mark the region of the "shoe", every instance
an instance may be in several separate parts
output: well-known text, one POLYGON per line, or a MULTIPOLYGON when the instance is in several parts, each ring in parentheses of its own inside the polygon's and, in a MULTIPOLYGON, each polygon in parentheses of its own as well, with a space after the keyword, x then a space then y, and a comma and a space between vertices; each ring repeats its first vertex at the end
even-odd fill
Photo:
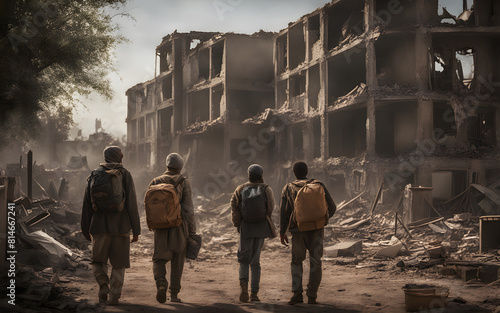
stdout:
POLYGON ((167 290, 165 286, 159 286, 157 289, 156 300, 160 303, 165 303, 167 298, 166 294, 167 292, 167 290))
POLYGON ((104 284, 100 286, 99 295, 99 303, 104 304, 105 304, 108 299, 108 295, 110 290, 108 284, 104 284))
POLYGON ((250 296, 250 300, 253 301, 260 301, 259 297, 258 297, 257 293, 252 292, 250 296))
POLYGON ((245 302, 245 303, 249 301, 248 286, 248 282, 240 282, 241 291, 240 296, 239 298, 241 302, 245 302))
POLYGON ((296 293, 298 294, 294 294, 288 303, 288 304, 293 305, 297 303, 303 303, 303 297, 302 293, 296 293))
POLYGON ((179 299, 176 293, 171 293, 171 297, 170 301, 173 302, 180 303, 182 302, 180 298, 179 299))
POLYGON ((310 297, 308 297, 308 304, 318 304, 318 301, 317 303, 316 298, 310 297))
POLYGON ((119 304, 119 296, 114 294, 112 294, 111 293, 110 298, 108 302, 108 305, 115 306, 119 304))

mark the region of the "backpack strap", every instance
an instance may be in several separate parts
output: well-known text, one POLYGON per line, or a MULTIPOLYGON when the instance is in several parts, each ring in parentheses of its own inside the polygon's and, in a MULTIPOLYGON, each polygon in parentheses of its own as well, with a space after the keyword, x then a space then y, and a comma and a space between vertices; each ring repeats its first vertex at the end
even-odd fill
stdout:
POLYGON ((178 186, 179 185, 187 178, 183 176, 181 176, 177 181, 172 183, 172 185, 174 186, 175 190, 178 186))

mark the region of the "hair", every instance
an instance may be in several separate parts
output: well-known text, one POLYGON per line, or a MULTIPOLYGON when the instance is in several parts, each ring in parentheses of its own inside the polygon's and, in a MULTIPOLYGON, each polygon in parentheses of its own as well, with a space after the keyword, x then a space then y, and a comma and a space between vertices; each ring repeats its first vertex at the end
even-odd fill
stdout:
POLYGON ((293 164, 293 171, 297 179, 304 179, 307 177, 308 171, 308 167, 306 163, 302 161, 298 161, 293 164))

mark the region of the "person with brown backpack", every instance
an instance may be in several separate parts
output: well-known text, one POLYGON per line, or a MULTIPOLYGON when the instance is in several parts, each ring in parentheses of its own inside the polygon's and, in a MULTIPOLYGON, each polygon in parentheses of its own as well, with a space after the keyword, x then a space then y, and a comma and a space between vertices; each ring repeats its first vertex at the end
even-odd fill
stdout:
POLYGON ((109 293, 110 297, 108 304, 117 306, 124 280, 125 268, 130 268, 130 243, 138 241, 141 230, 134 184, 131 174, 121 164, 123 156, 120 148, 112 145, 104 150, 104 162, 89 176, 83 203, 81 219, 81 227, 84 237, 92 243, 91 265, 94 276, 99 285, 99 303, 106 303, 109 293), (108 276, 107 269, 108 259, 112 266, 111 277, 108 276), (134 237, 130 241, 130 233, 131 229, 134 237))
POLYGON ((248 169, 248 174, 249 182, 238 186, 232 196, 231 200, 232 222, 240 234, 240 241, 237 255, 239 264, 239 277, 241 290, 240 297, 240 301, 244 302, 253 301, 261 301, 258 297, 260 278, 261 274, 260 257, 265 238, 273 238, 277 236, 274 224, 271 219, 272 214, 275 204, 273 191, 268 185, 264 184, 263 177, 263 168, 257 164, 253 164, 248 169), (250 298, 248 293, 249 271, 251 267, 251 293, 250 298))
POLYGON ((293 296, 288 303, 292 305, 303 302, 303 294, 302 283, 303 269, 302 264, 306 257, 306 251, 309 251, 310 266, 309 281, 307 288, 308 304, 316 304, 317 293, 322 277, 322 265, 321 258, 323 254, 324 227, 336 211, 336 206, 324 184, 316 179, 307 179, 308 169, 307 164, 303 162, 296 162, 293 166, 293 171, 297 179, 283 188, 281 197, 280 212, 280 229, 281 243, 286 246, 289 242, 286 234, 289 230, 292 234, 292 256, 291 267, 293 296))
POLYGON ((191 186, 189 180, 180 173, 184 164, 183 158, 178 153, 170 153, 166 159, 167 171, 162 175, 153 179, 145 196, 146 221, 150 230, 154 231, 153 272, 157 288, 156 300, 160 303, 165 303, 167 299, 168 282, 166 278, 166 262, 171 262, 170 288, 171 302, 182 302, 178 297, 181 287, 181 279, 185 260, 188 241, 189 237, 197 237, 191 186))

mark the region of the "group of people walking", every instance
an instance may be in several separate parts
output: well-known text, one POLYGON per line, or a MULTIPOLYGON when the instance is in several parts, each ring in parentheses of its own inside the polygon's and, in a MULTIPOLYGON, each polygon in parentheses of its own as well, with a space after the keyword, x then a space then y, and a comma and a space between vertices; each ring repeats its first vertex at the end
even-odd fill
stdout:
MULTIPOLYGON (((131 174, 122 165, 123 153, 119 147, 111 146, 104 150, 104 161, 88 178, 83 204, 81 222, 82 233, 91 243, 91 261, 93 274, 99 286, 98 302, 113 305, 118 305, 124 280, 125 269, 130 267, 130 243, 138 241, 141 229, 135 189, 131 174), (108 260, 112 268, 108 277, 108 260)), ((181 280, 186 254, 191 254, 187 246, 197 238, 191 187, 188 178, 180 174, 185 161, 178 153, 170 153, 166 159, 166 172, 152 180, 145 197, 145 209, 148 228, 154 232, 153 273, 157 289, 156 298, 159 303, 166 303, 168 289, 171 302, 182 302, 178 295, 181 288, 181 280), (167 277, 166 265, 170 261, 170 289, 167 277)), ((293 295, 288 304, 304 303, 302 282, 303 270, 302 264, 309 252, 310 266, 309 281, 306 294, 309 304, 316 304, 317 294, 322 276, 322 264, 324 227, 335 212, 336 207, 326 187, 320 181, 308 178, 307 163, 297 162, 292 166, 296 180, 283 188, 281 195, 279 232, 281 243, 287 246, 291 243, 292 256, 291 267, 293 295), (289 231, 292 235, 291 240, 286 236, 289 231)), ((260 301, 258 294, 261 274, 260 257, 265 238, 273 238, 279 236, 271 217, 275 206, 273 189, 264 183, 264 170, 259 164, 253 164, 248 169, 248 182, 237 187, 230 200, 232 223, 238 230, 240 239, 237 256, 239 264, 240 302, 260 301)))

